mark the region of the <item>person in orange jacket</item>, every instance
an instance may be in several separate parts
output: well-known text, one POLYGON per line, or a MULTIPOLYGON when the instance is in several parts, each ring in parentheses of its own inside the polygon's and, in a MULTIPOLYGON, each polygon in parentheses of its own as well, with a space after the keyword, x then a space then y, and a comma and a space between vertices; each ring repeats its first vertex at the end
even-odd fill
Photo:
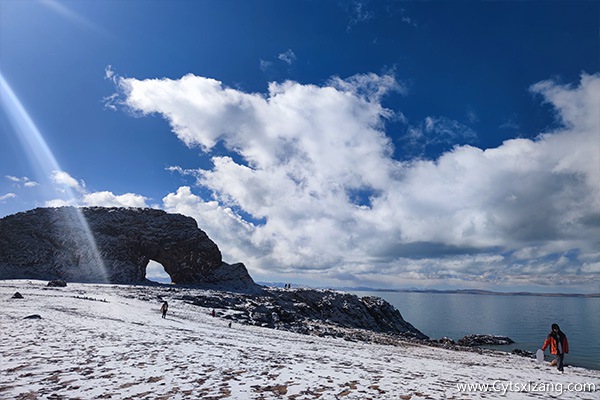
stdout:
POLYGON ((550 352, 554 355, 556 360, 557 368, 560 372, 564 372, 564 354, 568 353, 569 351, 567 336, 562 332, 557 324, 552 324, 551 331, 548 335, 541 349, 543 352, 550 345, 550 352))

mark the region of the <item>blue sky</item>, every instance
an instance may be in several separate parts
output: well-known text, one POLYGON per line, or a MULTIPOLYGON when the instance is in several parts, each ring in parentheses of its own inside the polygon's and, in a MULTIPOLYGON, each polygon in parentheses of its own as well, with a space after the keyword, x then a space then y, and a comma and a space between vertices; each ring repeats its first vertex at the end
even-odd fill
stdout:
POLYGON ((244 262, 255 279, 313 285, 600 292, 600 44, 599 1, 505 2, 291 1, 0 1, 0 71, 2 75, 2 111, 0 115, 0 217, 41 206, 86 205, 155 207, 192 216, 219 246, 227 262, 244 262))

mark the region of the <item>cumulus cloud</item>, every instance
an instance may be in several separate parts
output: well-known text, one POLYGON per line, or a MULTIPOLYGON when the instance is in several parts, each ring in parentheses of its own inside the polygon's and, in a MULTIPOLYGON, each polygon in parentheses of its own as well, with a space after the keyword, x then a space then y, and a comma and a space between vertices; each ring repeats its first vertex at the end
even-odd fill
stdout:
MULTIPOLYGON (((576 283, 585 274, 596 277, 600 231, 600 153, 598 145, 600 94, 600 75, 583 75, 578 86, 562 86, 548 80, 534 85, 530 89, 553 106, 563 125, 558 131, 541 133, 535 140, 513 139, 492 150, 465 145, 454 147, 435 160, 418 159, 400 162, 393 157, 393 146, 385 131, 385 121, 398 113, 385 108, 381 102, 386 93, 403 88, 393 77, 364 74, 345 79, 333 78, 324 86, 306 85, 291 81, 270 84, 267 93, 247 93, 224 86, 220 81, 188 74, 179 80, 119 78, 118 83, 123 104, 136 113, 163 115, 179 139, 212 155, 213 168, 193 170, 198 186, 212 194, 212 199, 202 199, 185 186, 163 198, 165 209, 194 216, 205 231, 219 244, 228 261, 245 261, 254 273, 270 275, 313 272, 332 280, 379 281, 379 285, 398 285, 416 279, 498 283, 533 282, 541 274, 547 277, 545 284, 576 283), (212 154, 216 143, 221 141, 231 154, 212 154)), ((474 131, 443 117, 428 117, 420 128, 426 133, 474 139, 474 131)))
POLYGON ((147 207, 146 202, 147 198, 138 194, 128 193, 121 195, 116 195, 109 191, 102 191, 86 194, 82 197, 82 203, 88 206, 117 207, 147 207))
POLYGON ((191 192, 191 187, 183 186, 178 189, 176 193, 170 193, 163 200, 164 209, 169 212, 187 215, 195 218, 202 229, 210 234, 211 239, 218 243, 227 245, 219 247, 226 252, 224 256, 231 262, 243 261, 249 265, 255 262, 269 250, 262 248, 253 242, 254 233, 256 228, 253 223, 246 221, 229 208, 221 205, 216 201, 206 201, 191 192))
POLYGON ((71 175, 64 171, 52 171, 50 178, 55 183, 75 190, 78 192, 85 192, 85 181, 79 181, 72 177, 71 175))
POLYGON ((51 199, 53 200, 46 201, 44 204, 45 207, 58 207, 73 206, 77 206, 78 204, 73 200, 55 199, 51 199))
POLYGON ((148 199, 142 195, 131 193, 127 193, 120 195, 116 195, 109 191, 88 192, 84 180, 77 180, 68 173, 64 171, 53 171, 51 175, 51 180, 58 185, 73 189, 74 193, 67 199, 54 199, 46 202, 46 206, 50 207, 73 206, 81 205, 88 206, 121 207, 148 207, 146 202, 148 199))

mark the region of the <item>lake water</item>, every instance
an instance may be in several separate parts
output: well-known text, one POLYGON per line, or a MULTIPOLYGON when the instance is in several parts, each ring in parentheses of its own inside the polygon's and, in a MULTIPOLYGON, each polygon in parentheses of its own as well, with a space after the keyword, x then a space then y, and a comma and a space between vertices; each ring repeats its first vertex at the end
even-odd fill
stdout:
MULTIPOLYGON (((507 336, 514 340, 515 344, 504 346, 494 346, 495 349, 510 351, 515 348, 534 352, 541 347, 549 331, 552 323, 557 323, 568 337, 570 352, 565 358, 566 364, 600 370, 600 298, 528 296, 518 295, 512 296, 436 293, 389 292, 380 291, 374 292, 355 291, 354 294, 361 296, 379 296, 395 306, 401 313, 403 318, 432 339, 438 339, 445 336, 457 340, 468 334, 490 334, 507 336)), ((550 350, 546 349, 547 360, 550 350)))

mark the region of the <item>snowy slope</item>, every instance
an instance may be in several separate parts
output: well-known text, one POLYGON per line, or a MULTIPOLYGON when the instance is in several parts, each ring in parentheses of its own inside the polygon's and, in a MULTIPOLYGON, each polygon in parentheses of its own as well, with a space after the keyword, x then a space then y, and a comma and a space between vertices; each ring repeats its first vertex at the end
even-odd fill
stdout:
POLYGON ((499 398, 503 389, 511 389, 504 398, 549 398, 560 395, 561 399, 599 399, 598 392, 567 391, 591 384, 600 390, 600 372, 569 366, 563 375, 546 364, 537 364, 532 360, 501 353, 480 354, 454 351, 412 344, 391 346, 352 342, 331 338, 323 338, 234 323, 230 328, 228 320, 211 316, 211 310, 179 301, 152 287, 81 284, 70 284, 64 288, 47 288, 42 281, 0 281, 0 294, 3 304, 0 313, 0 399, 270 399, 458 399, 499 398), (489 391, 460 392, 456 384, 490 384, 489 391), (166 319, 162 319, 159 310, 162 299, 169 301, 170 308, 166 319), (23 319, 31 314, 39 314, 42 319, 23 319), (24 299, 10 299, 17 290, 24 299), (528 392, 516 392, 523 384, 528 392))

